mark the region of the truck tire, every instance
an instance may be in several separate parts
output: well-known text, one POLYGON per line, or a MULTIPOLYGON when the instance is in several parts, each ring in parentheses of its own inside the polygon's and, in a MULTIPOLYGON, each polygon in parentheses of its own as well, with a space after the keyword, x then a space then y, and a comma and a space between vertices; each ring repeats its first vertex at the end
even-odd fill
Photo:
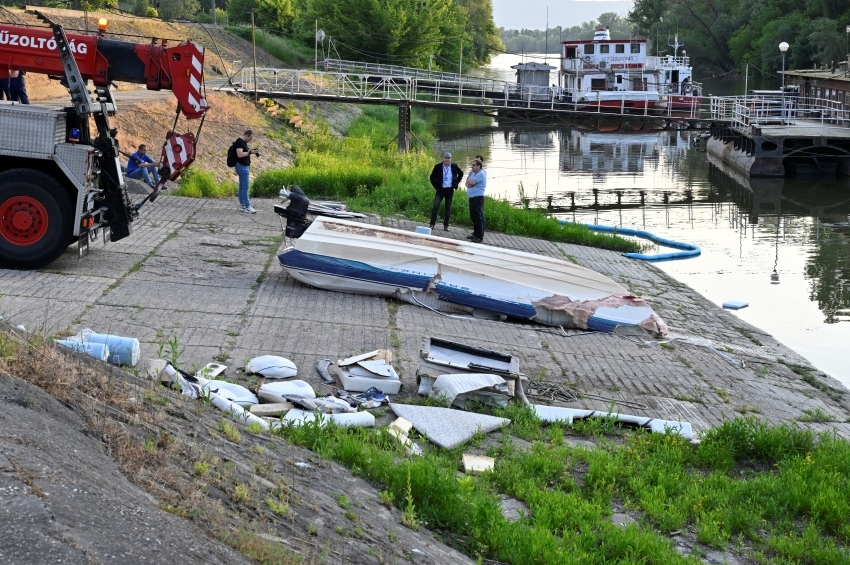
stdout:
POLYGON ((52 177, 34 169, 13 169, 0 173, 0 268, 34 269, 42 267, 57 259, 67 248, 72 235, 73 209, 70 197, 62 186, 52 177))

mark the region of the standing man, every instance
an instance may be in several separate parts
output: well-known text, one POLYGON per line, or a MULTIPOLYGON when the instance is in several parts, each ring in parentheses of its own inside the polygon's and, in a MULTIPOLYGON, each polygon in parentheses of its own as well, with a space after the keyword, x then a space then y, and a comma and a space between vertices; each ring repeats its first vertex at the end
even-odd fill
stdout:
POLYGON ((251 153, 259 157, 259 151, 255 149, 249 149, 248 144, 253 140, 253 131, 249 129, 244 132, 242 137, 236 139, 234 143, 237 161, 235 167, 239 180, 239 186, 238 195, 241 212, 253 214, 257 212, 250 203, 249 196, 251 153))
POLYGON ((482 162, 478 159, 474 159, 472 163, 472 169, 467 177, 466 184, 469 201, 470 218, 473 225, 473 233, 466 238, 475 243, 482 243, 484 235, 484 225, 485 221, 484 212, 484 197, 487 181, 486 173, 482 167, 482 162))
POLYGON ((159 184, 160 178, 157 170, 161 162, 155 162, 147 154, 147 148, 145 144, 140 144, 137 151, 128 157, 127 170, 127 176, 132 179, 142 180, 153 189, 159 184))
POLYGON ((444 155, 443 162, 435 165, 430 176, 430 181, 436 192, 432 208, 430 222, 430 228, 434 230, 441 201, 445 198, 444 231, 448 231, 450 222, 452 201, 454 192, 458 187, 463 174, 462 170, 456 164, 452 163, 452 154, 447 151, 444 155))
POLYGON ((9 73, 4 69, 0 69, 0 100, 6 99, 7 100, 12 100, 9 85, 9 73))
POLYGON ((22 104, 29 104, 30 102, 27 95, 24 76, 26 72, 15 70, 10 70, 9 75, 9 88, 11 96, 10 100, 18 101, 22 104))

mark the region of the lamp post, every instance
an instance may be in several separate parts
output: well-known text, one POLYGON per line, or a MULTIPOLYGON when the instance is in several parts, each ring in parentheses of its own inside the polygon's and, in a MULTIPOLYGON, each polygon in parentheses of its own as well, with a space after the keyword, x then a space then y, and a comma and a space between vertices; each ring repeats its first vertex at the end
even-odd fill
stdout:
POLYGON ((850 25, 846 25, 846 40, 845 49, 847 65, 845 68, 846 73, 850 71, 850 56, 850 25))
POLYGON ((782 86, 781 88, 782 96, 781 103, 782 101, 781 118, 782 124, 785 125, 785 54, 789 48, 789 44, 783 41, 778 46, 782 56, 782 86))

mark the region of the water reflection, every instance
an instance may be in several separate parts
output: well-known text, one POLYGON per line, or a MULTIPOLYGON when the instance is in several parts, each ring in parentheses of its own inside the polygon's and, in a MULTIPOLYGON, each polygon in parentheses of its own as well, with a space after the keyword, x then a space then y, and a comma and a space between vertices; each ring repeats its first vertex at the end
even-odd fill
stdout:
POLYGON ((477 154, 485 155, 489 193, 520 205, 544 208, 554 215, 572 221, 646 229, 662 237, 697 244, 704 250, 700 258, 658 266, 718 304, 733 298, 751 303, 735 315, 769 332, 813 362, 817 366, 850 386, 850 324, 838 324, 850 320, 850 180, 827 175, 778 179, 747 178, 725 168, 694 147, 699 132, 682 131, 621 134, 496 122, 488 129, 479 125, 466 137, 457 129, 442 139, 440 150, 451 150, 464 163, 477 154))

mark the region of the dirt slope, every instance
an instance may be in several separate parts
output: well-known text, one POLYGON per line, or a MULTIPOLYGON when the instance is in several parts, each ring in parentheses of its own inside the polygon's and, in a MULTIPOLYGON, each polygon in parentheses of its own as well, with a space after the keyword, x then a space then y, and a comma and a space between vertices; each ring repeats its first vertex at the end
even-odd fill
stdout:
POLYGON ((187 398, 152 381, 76 354, 24 342, 0 322, 0 507, 0 563, 241 563, 252 560, 265 563, 341 563, 378 564, 396 562, 461 564, 473 562, 438 541, 424 527, 414 531, 402 525, 401 512, 382 503, 375 488, 341 467, 269 434, 254 435, 210 405, 187 398), (9 345, 13 342, 24 346, 14 351, 9 345))
MULTIPOLYGON (((300 134, 282 118, 276 118, 271 114, 287 112, 270 112, 262 100, 257 104, 241 96, 213 89, 209 84, 220 84, 233 69, 233 62, 252 60, 253 50, 251 44, 222 30, 206 26, 170 23, 144 18, 136 18, 105 14, 109 21, 109 38, 146 43, 153 37, 169 39, 169 43, 191 39, 206 48, 205 75, 208 83, 207 95, 211 108, 204 122, 197 147, 198 153, 194 167, 212 173, 216 180, 237 180, 235 173, 225 163, 227 147, 248 128, 255 130, 254 145, 263 156, 252 160, 252 171, 255 175, 267 169, 290 166, 292 159, 291 146, 287 140, 300 134)), ((170 91, 154 92, 134 84, 118 83, 112 90, 119 109, 111 124, 119 129, 117 138, 123 151, 134 152, 141 142, 153 148, 160 146, 173 125, 177 101, 170 91)), ((69 104, 67 90, 56 81, 44 75, 27 73, 28 94, 34 103, 69 104)), ((49 14, 51 19, 64 26, 69 33, 85 31, 85 22, 80 11, 57 10, 49 14)), ((17 9, 0 9, 0 23, 47 25, 32 13, 17 9)), ((358 112, 350 107, 344 112, 333 111, 336 105, 312 103, 311 115, 334 115, 342 119, 341 128, 358 112)), ((258 65, 284 67, 280 61, 258 48, 257 53, 258 65)), ((176 129, 180 132, 197 131, 198 123, 180 119, 176 129)), ((89 13, 89 30, 96 29, 98 14, 89 13)), ((291 107, 293 112, 303 107, 302 103, 281 101, 281 105, 291 107)))

